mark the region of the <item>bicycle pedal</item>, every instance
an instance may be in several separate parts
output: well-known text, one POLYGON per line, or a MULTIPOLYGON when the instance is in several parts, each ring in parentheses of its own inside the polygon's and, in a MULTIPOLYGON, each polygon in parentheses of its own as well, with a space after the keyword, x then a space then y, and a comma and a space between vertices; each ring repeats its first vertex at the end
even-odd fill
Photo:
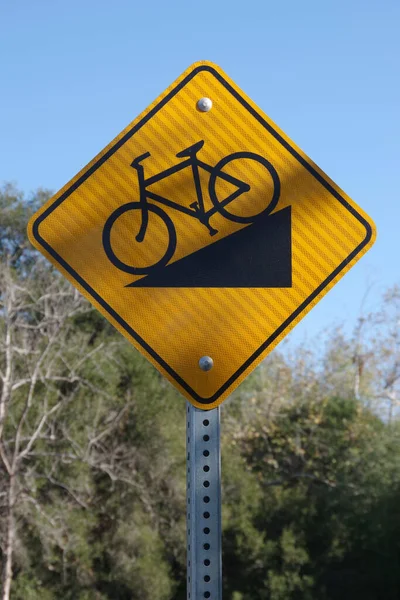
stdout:
POLYGON ((192 208, 196 211, 200 210, 199 209, 199 206, 197 201, 189 205, 191 209, 192 208))

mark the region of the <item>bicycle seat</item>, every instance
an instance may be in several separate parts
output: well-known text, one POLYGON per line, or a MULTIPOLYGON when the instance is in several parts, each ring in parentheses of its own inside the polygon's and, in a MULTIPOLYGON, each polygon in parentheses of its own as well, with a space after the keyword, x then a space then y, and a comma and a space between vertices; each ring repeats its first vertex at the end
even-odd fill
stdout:
POLYGON ((202 140, 185 149, 176 154, 176 157, 180 157, 178 158, 194 155, 202 148, 204 144, 204 140, 202 140))
POLYGON ((140 162, 147 158, 151 156, 150 152, 147 152, 137 157, 132 161, 131 166, 135 168, 136 167, 140 164, 140 162))

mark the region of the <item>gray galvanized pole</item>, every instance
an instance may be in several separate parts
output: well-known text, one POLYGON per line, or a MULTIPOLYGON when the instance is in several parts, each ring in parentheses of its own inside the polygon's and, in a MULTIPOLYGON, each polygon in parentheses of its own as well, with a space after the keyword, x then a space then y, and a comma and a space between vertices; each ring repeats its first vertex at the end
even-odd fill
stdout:
POLYGON ((222 567, 221 544, 221 470, 220 447, 220 407, 208 411, 198 410, 187 401, 187 588, 187 600, 202 600, 206 598, 213 600, 222 600, 222 567))

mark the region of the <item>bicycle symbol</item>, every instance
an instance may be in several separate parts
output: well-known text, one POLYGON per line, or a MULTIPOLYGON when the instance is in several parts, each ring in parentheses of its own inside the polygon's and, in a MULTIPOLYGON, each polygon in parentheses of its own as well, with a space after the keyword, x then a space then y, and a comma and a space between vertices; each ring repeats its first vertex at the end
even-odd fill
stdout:
POLYGON ((197 154, 204 144, 203 139, 177 154, 178 159, 188 157, 178 164, 151 177, 145 178, 142 161, 151 156, 149 152, 143 154, 134 159, 131 165, 137 172, 140 194, 139 201, 126 203, 115 210, 106 221, 103 231, 103 247, 108 258, 114 266, 125 272, 136 275, 148 275, 151 271, 164 267, 170 261, 174 254, 177 242, 176 230, 173 222, 169 215, 158 205, 148 202, 151 200, 185 214, 196 219, 207 228, 211 236, 216 235, 219 231, 210 225, 210 218, 217 213, 234 223, 247 224, 254 223, 260 216, 269 214, 277 205, 280 194, 280 182, 279 177, 275 169, 269 161, 260 155, 247 151, 233 153, 220 160, 214 167, 198 159, 197 154), (168 230, 168 238, 167 247, 162 258, 153 264, 143 267, 139 267, 127 264, 118 258, 111 245, 111 234, 113 226, 120 217, 130 211, 141 211, 141 224, 138 232, 134 239, 139 245, 144 240, 150 219, 161 219, 168 230), (265 167, 273 181, 273 193, 264 209, 254 215, 248 216, 241 216, 229 211, 227 207, 238 197, 251 189, 250 185, 221 170, 228 164, 241 159, 249 159, 255 161, 265 167), (186 168, 191 166, 197 197, 197 201, 186 207, 152 192, 147 188, 153 184, 166 178, 186 168), (205 210, 202 187, 200 181, 199 168, 210 173, 208 191, 213 205, 211 209, 205 210), (216 183, 218 178, 235 185, 237 189, 224 200, 218 198, 216 190, 216 183))

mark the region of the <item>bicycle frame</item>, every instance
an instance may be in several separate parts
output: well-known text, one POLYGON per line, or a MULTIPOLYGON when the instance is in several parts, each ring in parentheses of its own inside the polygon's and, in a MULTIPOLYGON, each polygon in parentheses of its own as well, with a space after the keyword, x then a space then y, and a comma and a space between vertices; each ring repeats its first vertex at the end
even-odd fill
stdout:
MULTIPOLYGON (((147 229, 148 221, 148 213, 147 204, 148 200, 152 200, 185 214, 200 221, 203 225, 207 227, 211 235, 215 235, 219 231, 210 226, 209 219, 218 212, 218 207, 214 206, 206 211, 205 209, 202 189, 199 172, 200 168, 212 174, 214 167, 211 166, 197 158, 197 153, 203 145, 205 141, 200 141, 175 155, 179 157, 189 156, 187 159, 153 176, 146 179, 144 173, 144 166, 140 163, 151 155, 148 152, 136 158, 130 165, 138 172, 138 180, 140 192, 140 202, 142 206, 142 221, 140 229, 135 239, 139 242, 143 241, 147 229), (196 190, 197 200, 188 207, 184 206, 148 190, 149 185, 150 186, 188 167, 191 167, 196 190)), ((241 194, 248 186, 243 182, 230 175, 221 172, 218 176, 229 182, 239 188, 220 204, 223 206, 231 202, 241 194)))

